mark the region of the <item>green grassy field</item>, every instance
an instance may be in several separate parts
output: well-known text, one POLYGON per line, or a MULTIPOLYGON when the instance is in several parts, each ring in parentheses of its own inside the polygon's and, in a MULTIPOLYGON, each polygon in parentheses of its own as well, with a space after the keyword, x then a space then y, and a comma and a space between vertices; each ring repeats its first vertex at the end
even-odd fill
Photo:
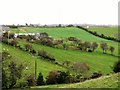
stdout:
MULTIPOLYGON (((87 52, 83 52, 78 50, 79 51, 73 50, 65 50, 53 48, 46 46, 36 44, 32 44, 33 48, 38 51, 38 50, 43 49, 50 53, 55 57, 56 61, 62 64, 65 60, 67 60, 71 62, 72 63, 77 62, 81 61, 79 62, 84 62, 88 63, 88 64, 90 67, 90 71, 93 72, 97 71, 101 71, 105 74, 112 72, 111 66, 112 66, 114 62, 118 60, 118 57, 109 55, 110 54, 103 54, 101 49, 100 48, 95 52, 91 53, 87 52)), ((27 42, 23 42, 19 41, 19 44, 23 46, 24 48, 24 44, 29 43, 27 42)))
POLYGON ((116 88, 117 90, 118 86, 118 82, 119 74, 117 74, 119 73, 107 76, 103 76, 99 78, 90 80, 84 82, 78 83, 69 84, 65 84, 51 85, 41 86, 31 87, 34 88, 47 88, 45 89, 50 88, 116 88))
MULTIPOLYGON (((23 63, 25 67, 28 67, 28 70, 25 70, 25 74, 28 74, 33 73, 34 75, 35 71, 35 60, 37 60, 37 74, 38 76, 39 72, 43 72, 42 73, 44 76, 44 78, 47 76, 49 71, 54 70, 66 70, 66 68, 61 67, 51 63, 47 61, 36 58, 27 52, 14 48, 11 46, 9 46, 5 44, 1 45, 4 47, 1 47, 10 50, 8 52, 12 55, 12 59, 16 62, 19 63, 23 63)), ((10 62, 10 60, 7 61, 10 62)))
POLYGON ((104 40, 104 41, 108 41, 107 40, 100 38, 96 38, 98 37, 94 36, 87 32, 79 29, 80 28, 71 27, 67 27, 65 28, 20 28, 17 30, 15 29, 11 29, 11 32, 18 33, 18 31, 19 29, 19 33, 29 33, 27 32, 32 33, 34 33, 45 32, 49 34, 49 36, 51 36, 55 38, 61 38, 72 37, 76 37, 82 39, 80 40, 91 41, 95 41, 100 42, 104 40))
POLYGON ((116 39, 118 32, 118 27, 91 27, 87 30, 95 31, 99 34, 103 34, 107 36, 115 37, 116 39))
MULTIPOLYGON (((55 38, 66 38, 72 36, 72 37, 76 37, 84 41, 96 42, 99 44, 102 42, 107 42, 108 46, 110 46, 110 45, 115 47, 114 56, 110 55, 110 51, 107 52, 107 54, 103 54, 101 49, 100 46, 98 47, 96 51, 92 53, 80 51, 78 50, 66 50, 54 48, 46 46, 36 44, 32 43, 33 48, 38 51, 39 50, 43 49, 51 54, 55 57, 56 61, 60 63, 61 65, 65 60, 72 62, 70 63, 79 62, 84 62, 88 64, 90 68, 90 74, 94 72, 96 72, 100 71, 104 74, 108 74, 113 73, 112 68, 111 68, 113 65, 118 59, 118 42, 114 42, 114 41, 107 40, 97 37, 78 28, 72 27, 66 28, 19 28, 19 32, 21 33, 36 32, 36 33, 41 32, 46 32, 51 36, 55 38)), ((25 69, 25 73, 29 74, 30 73, 34 73, 35 66, 34 65, 35 60, 37 60, 37 75, 40 71, 44 75, 44 79, 47 76, 49 71, 54 70, 62 70, 66 71, 67 69, 56 65, 44 60, 39 59, 35 57, 34 57, 27 52, 14 48, 5 44, 3 44, 2 47, 8 49, 10 53, 11 54, 13 59, 15 59, 15 61, 18 61, 24 63, 30 69, 26 70, 25 69)), ((19 44, 23 47, 25 46, 23 45, 30 42, 27 42, 19 40, 19 44)), ((11 29, 11 32, 18 33, 18 29, 11 29)), ((80 86, 76 84, 74 87, 78 87, 80 86)), ((91 84, 91 86, 88 85, 88 87, 95 86, 91 84)), ((102 83, 101 86, 100 86, 96 84, 97 86, 102 87, 102 83)), ((100 79, 101 81, 99 82, 102 82, 102 79, 100 79)), ((83 86, 85 85, 81 86, 79 87, 85 87, 83 86)), ((69 84, 68 86, 65 87, 69 87, 69 84)), ((52 87, 51 85, 50 87, 52 87)), ((106 32, 107 34, 107 31, 106 32)), ((104 82, 104 79, 103 80, 104 82)))

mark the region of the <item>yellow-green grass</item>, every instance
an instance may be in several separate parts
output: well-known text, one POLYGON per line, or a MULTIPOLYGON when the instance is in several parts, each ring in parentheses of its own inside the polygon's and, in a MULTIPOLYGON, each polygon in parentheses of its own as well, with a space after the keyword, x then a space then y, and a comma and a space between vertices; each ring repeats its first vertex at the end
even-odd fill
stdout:
MULTIPOLYGON (((35 74, 35 59, 37 62, 37 77, 39 73, 39 72, 43 72, 42 73, 44 77, 44 78, 48 75, 49 71, 54 70, 61 70, 66 71, 66 68, 61 67, 51 63, 45 60, 41 60, 40 58, 37 58, 27 52, 21 50, 13 47, 11 46, 9 46, 5 44, 2 45, 2 50, 4 47, 7 51, 8 48, 8 53, 9 51, 10 55, 12 55, 12 59, 8 60, 6 60, 7 62, 6 61, 7 64, 12 60, 18 63, 21 63, 26 67, 24 68, 28 67, 28 70, 25 70, 25 75, 28 75, 32 73, 35 74)), ((7 66, 6 64, 5 66, 7 66)), ((4 66, 3 67, 4 69, 4 66)))
POLYGON ((91 27, 87 30, 95 31, 99 34, 103 34, 107 36, 114 37, 116 38, 118 33, 118 27, 91 27))
MULTIPOLYGON (((101 71, 105 74, 113 72, 112 71, 111 65, 112 67, 114 63, 115 62, 119 59, 118 58, 117 56, 113 56, 109 54, 103 54, 101 49, 99 48, 94 52, 92 53, 80 51, 78 50, 79 51, 73 50, 66 50, 54 48, 46 46, 35 44, 32 43, 33 48, 38 51, 38 50, 43 49, 48 52, 52 54, 55 58, 57 62, 61 63, 61 64, 66 60, 70 61, 71 63, 78 62, 86 62, 90 67, 90 72, 101 71)), ((19 41, 19 44, 23 47, 25 46, 23 45, 29 42, 27 42, 19 41)), ((117 55, 116 52, 115 55, 117 55)))
POLYGON ((99 78, 95 79, 92 79, 84 82, 69 84, 61 84, 53 85, 39 86, 32 87, 30 88, 35 88, 33 89, 38 88, 47 88, 45 89, 50 88, 114 88, 115 90, 119 87, 118 86, 120 83, 118 79, 120 76, 118 73, 117 74, 113 74, 108 76, 103 76, 99 78))

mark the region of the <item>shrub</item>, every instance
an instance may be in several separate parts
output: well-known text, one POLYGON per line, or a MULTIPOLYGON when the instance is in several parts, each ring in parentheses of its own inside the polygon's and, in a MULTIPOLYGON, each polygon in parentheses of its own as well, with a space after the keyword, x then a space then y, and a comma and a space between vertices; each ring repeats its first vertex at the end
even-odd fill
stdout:
POLYGON ((78 73, 84 74, 82 73, 87 73, 89 70, 89 66, 85 63, 81 62, 77 62, 73 64, 72 69, 75 73, 76 71, 76 75, 78 73))
POLYGON ((33 45, 27 44, 23 45, 25 46, 26 51, 29 51, 33 49, 32 46, 33 45))
POLYGON ((35 86, 36 84, 36 80, 34 75, 32 74, 28 76, 27 75, 27 80, 28 86, 35 86))
POLYGON ((11 41, 11 45, 16 47, 18 44, 18 43, 15 39, 11 41))
POLYGON ((44 85, 45 84, 42 73, 40 71, 37 81, 37 85, 39 86, 40 85, 44 85))
POLYGON ((50 72, 49 73, 49 74, 46 79, 46 83, 49 84, 59 84, 69 82, 70 77, 69 79, 70 75, 70 73, 61 71, 52 71, 50 72))
POLYGON ((92 79, 97 78, 102 76, 102 73, 100 72, 95 72, 95 74, 94 72, 90 78, 92 79))
POLYGON ((9 79, 5 70, 2 68, 2 88, 4 89, 8 89, 9 87, 9 79))
POLYGON ((2 60, 10 59, 12 57, 8 52, 4 51, 2 53, 2 60))
POLYGON ((115 73, 120 72, 120 60, 117 60, 119 61, 115 62, 113 69, 113 70, 115 73))

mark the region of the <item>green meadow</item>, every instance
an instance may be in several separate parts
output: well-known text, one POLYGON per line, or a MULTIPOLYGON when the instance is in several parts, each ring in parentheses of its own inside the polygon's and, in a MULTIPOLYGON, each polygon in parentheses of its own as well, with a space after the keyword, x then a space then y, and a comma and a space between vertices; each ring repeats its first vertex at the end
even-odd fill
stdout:
MULTIPOLYGON (((48 33, 48 35, 56 39, 61 39, 71 37, 76 37, 83 41, 96 42, 99 44, 98 48, 94 51, 96 52, 89 53, 91 52, 85 52, 78 50, 67 50, 55 48, 43 45, 27 42, 22 40, 18 40, 20 46, 24 47, 24 44, 31 44, 33 48, 37 51, 43 49, 54 56, 57 62, 61 64, 66 60, 71 62, 71 64, 75 63, 76 62, 84 62, 88 64, 90 68, 90 72, 89 73, 91 74, 95 72, 101 71, 103 74, 104 75, 113 73, 112 69, 113 65, 118 59, 119 54, 118 53, 118 42, 116 42, 104 39, 97 37, 85 31, 75 27, 60 27, 50 28, 52 27, 46 28, 39 28, 27 27, 25 28, 11 29, 11 33, 37 33, 44 32, 48 33), (107 51, 107 54, 103 54, 101 47, 100 49, 100 44, 101 42, 105 42, 109 45, 107 46, 111 46, 115 47, 114 55, 111 55, 110 51, 107 51)), ((41 71, 44 77, 44 78, 48 75, 49 71, 56 70, 58 70, 67 71, 68 69, 61 66, 59 66, 50 62, 46 60, 41 59, 36 56, 33 56, 33 55, 21 50, 5 44, 1 44, 3 45, 0 45, 0 49, 1 47, 9 50, 7 51, 12 55, 12 59, 19 63, 22 63, 26 66, 24 67, 28 67, 28 70, 24 70, 24 75, 30 74, 35 72, 35 59, 37 62, 37 76, 41 71)), ((102 77, 95 80, 92 80, 87 82, 72 84, 54 85, 39 87, 40 88, 48 88, 52 87, 66 88, 80 88, 97 87, 104 88, 110 86, 108 85, 113 85, 110 87, 117 87, 116 83, 112 82, 113 81, 118 79, 115 79, 119 77, 116 75, 118 74, 107 77, 102 77), (102 83, 105 82, 106 82, 107 85, 106 86, 102 83), (96 83, 98 82, 101 83, 100 86, 96 83), (111 84, 108 84, 109 83, 111 84)), ((94 31, 95 31, 100 34, 104 34, 108 36, 115 36, 113 35, 117 33, 117 27, 111 27, 107 28, 101 27, 92 27, 88 29, 94 31)), ((9 62, 12 60, 8 60, 6 60, 9 62)))

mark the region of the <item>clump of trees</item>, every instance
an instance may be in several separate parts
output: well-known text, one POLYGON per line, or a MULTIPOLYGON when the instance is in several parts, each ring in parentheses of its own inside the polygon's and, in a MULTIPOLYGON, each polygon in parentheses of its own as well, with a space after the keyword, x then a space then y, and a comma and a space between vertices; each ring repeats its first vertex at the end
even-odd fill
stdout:
MULTIPOLYGON (((15 62, 11 61, 9 65, 8 64, 9 71, 9 75, 3 68, 2 76, 2 80, 3 78, 2 83, 2 87, 5 88, 11 88, 9 89, 14 88, 15 88, 18 80, 20 80, 22 76, 24 67, 22 64, 17 65, 15 62)), ((19 85, 19 87, 20 87, 20 86, 19 85)))
POLYGON ((64 83, 69 81, 69 78, 70 74, 66 72, 60 71, 50 71, 48 76, 46 78, 46 84, 59 84, 64 83))

